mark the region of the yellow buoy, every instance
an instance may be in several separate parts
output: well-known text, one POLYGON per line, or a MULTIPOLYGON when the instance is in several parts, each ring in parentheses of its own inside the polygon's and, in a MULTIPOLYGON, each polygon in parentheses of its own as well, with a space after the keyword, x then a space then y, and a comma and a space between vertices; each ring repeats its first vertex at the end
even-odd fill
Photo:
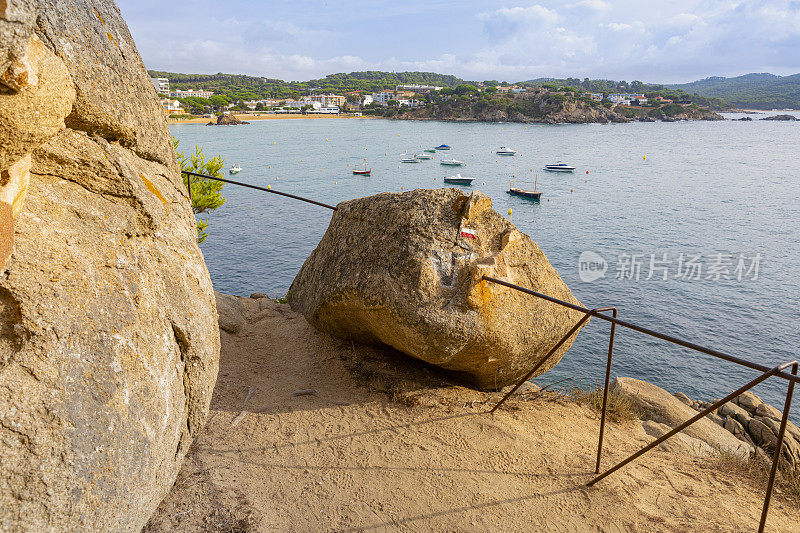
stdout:
POLYGON ((274 179, 278 180, 280 178, 277 177, 274 179))
POLYGON ((646 159, 646 155, 643 155, 643 160, 646 159))
POLYGON ((512 214, 512 209, 510 208, 509 207, 508 212, 509 216, 513 215, 512 214))
POLYGON ((275 143, 277 142, 273 142, 273 145, 277 144, 275 143))
POLYGON ((325 141, 328 141, 328 138, 326 138, 325 141))
POLYGON ((271 190, 271 185, 268 185, 267 189, 271 190))

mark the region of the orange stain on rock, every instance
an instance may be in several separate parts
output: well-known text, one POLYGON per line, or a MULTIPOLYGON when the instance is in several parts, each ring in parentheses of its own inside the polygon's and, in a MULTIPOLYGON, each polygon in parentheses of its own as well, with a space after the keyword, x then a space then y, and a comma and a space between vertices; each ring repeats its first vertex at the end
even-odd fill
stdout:
POLYGON ((167 201, 156 187, 146 178, 141 174, 143 173, 138 173, 143 182, 148 190, 156 196, 166 207, 167 201))

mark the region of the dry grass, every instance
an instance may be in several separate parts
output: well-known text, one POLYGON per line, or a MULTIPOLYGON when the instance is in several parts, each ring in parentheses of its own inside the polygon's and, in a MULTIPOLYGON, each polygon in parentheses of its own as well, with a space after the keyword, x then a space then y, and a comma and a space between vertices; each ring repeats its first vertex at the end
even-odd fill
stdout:
MULTIPOLYGON (((607 416, 609 420, 616 422, 625 422, 637 419, 641 416, 641 413, 630 397, 617 391, 611 390, 607 397, 607 416)), ((564 395, 572 399, 580 404, 587 404, 600 413, 602 410, 604 387, 600 386, 599 382, 593 387, 583 388, 580 382, 576 385, 572 385, 562 390, 564 395)))
MULTIPOLYGON (((733 453, 720 450, 716 460, 716 467, 721 471, 735 475, 745 479, 755 486, 761 488, 766 486, 770 472, 772 453, 767 453, 768 461, 753 454, 748 459, 733 453)), ((794 503, 800 504, 800 469, 780 468, 776 476, 775 491, 794 503)))

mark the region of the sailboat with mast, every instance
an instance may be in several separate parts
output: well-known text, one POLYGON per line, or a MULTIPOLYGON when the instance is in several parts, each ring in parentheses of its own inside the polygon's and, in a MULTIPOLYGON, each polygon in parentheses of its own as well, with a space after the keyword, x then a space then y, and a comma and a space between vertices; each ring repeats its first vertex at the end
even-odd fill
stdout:
POLYGON ((539 201, 543 192, 537 190, 538 174, 535 178, 533 190, 528 187, 521 187, 515 186, 515 182, 522 183, 530 183, 529 181, 512 179, 510 182, 509 190, 507 192, 512 195, 528 198, 539 201))
POLYGON ((371 169, 367 168, 366 158, 365 160, 364 158, 364 167, 363 169, 359 169, 353 168, 352 172, 353 172, 354 175, 358 175, 371 176, 371 169))

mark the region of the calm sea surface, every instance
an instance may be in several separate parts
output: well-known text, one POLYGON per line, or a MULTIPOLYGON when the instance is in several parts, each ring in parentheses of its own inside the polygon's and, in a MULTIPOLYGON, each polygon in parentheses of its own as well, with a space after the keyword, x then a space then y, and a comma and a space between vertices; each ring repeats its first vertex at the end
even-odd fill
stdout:
MULTIPOLYGON (((228 169, 235 162, 245 169, 233 179, 310 197, 329 204, 382 192, 441 187, 445 169, 438 161, 443 157, 465 160, 468 166, 455 170, 475 179, 474 188, 491 196, 496 210, 504 215, 512 208, 512 222, 538 242, 569 287, 587 308, 614 304, 624 319, 750 360, 771 365, 800 357, 800 122, 729 122, 634 123, 618 125, 563 125, 479 124, 348 119, 254 121, 250 126, 218 127, 191 124, 170 126, 186 152, 201 144, 207 154, 223 154, 228 169), (545 191, 540 204, 506 194, 512 175, 520 179, 538 178, 538 189, 545 191), (580 271, 579 258, 586 251, 596 252, 608 265, 604 277, 588 282, 590 270, 580 271), (454 148, 419 164, 401 164, 399 155, 444 143, 454 148), (544 163, 562 160, 578 167, 573 175, 541 172, 544 163), (351 170, 367 158, 373 177, 352 176, 351 170), (519 150, 517 157, 497 157, 492 151, 503 145, 519 150)), ((245 296, 256 291, 283 297, 302 264, 320 240, 330 220, 330 210, 229 184, 225 189, 227 204, 210 215, 210 236, 202 247, 216 290, 245 296)), ((636 377, 702 400, 718 397, 756 376, 754 372, 618 327, 613 374, 636 377)), ((555 369, 536 380, 545 384, 568 378, 588 386, 603 376, 609 324, 593 319, 555 369)), ((780 408, 787 385, 783 380, 772 380, 755 391, 780 408)), ((800 399, 793 405, 796 420, 800 399)))

